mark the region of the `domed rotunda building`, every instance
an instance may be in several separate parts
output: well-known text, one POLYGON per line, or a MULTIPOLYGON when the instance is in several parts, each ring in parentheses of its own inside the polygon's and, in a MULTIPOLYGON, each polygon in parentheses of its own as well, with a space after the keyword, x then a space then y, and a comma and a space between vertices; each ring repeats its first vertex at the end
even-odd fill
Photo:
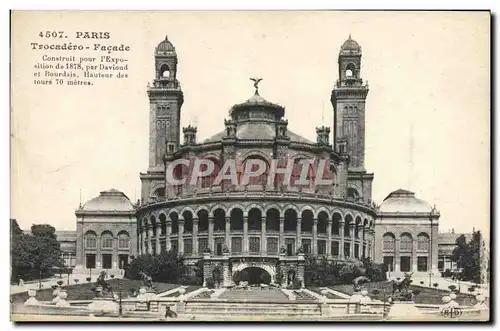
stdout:
POLYGON ((155 50, 155 79, 148 89, 150 104, 150 135, 149 166, 147 172, 141 174, 142 188, 141 203, 137 210, 139 245, 139 254, 159 254, 163 251, 173 250, 184 255, 190 264, 204 257, 213 264, 232 265, 231 273, 248 268, 253 273, 267 273, 274 281, 277 265, 301 278, 302 252, 335 260, 359 259, 373 255, 373 242, 375 211, 372 207, 371 190, 373 175, 364 169, 365 105, 368 88, 361 79, 361 47, 349 37, 338 54, 339 80, 334 84, 331 100, 335 114, 332 146, 330 142, 330 127, 316 127, 317 141, 311 141, 289 130, 284 107, 262 98, 258 89, 259 79, 254 79, 255 93, 246 101, 232 106, 220 132, 199 143, 196 138, 197 128, 190 126, 182 129, 182 142, 180 123, 182 113, 183 93, 177 78, 178 60, 175 48, 167 39, 161 42, 155 50), (203 177, 177 185, 167 180, 167 173, 171 168, 176 179, 187 178, 192 180, 193 167, 181 165, 173 166, 180 159, 207 159, 214 163, 214 171, 203 177), (223 179, 217 182, 217 176, 229 159, 234 161, 238 182, 223 179), (271 180, 273 159, 280 168, 293 163, 289 184, 278 174, 271 180), (243 183, 244 169, 254 170, 254 163, 265 164, 265 171, 243 183), (316 176, 331 180, 330 185, 315 185, 316 176), (306 174, 307 184, 299 181, 303 170, 306 174), (318 173, 320 160, 324 160, 322 175, 318 173), (302 160, 316 160, 309 164, 302 160))
POLYGON ((77 209, 76 253, 68 250, 68 256, 76 254, 76 269, 123 269, 134 256, 172 251, 184 256, 186 263, 191 266, 203 259, 204 279, 210 277, 215 265, 223 269, 224 285, 231 285, 235 272, 247 270, 250 282, 259 282, 263 277, 276 282, 276 274, 279 269, 284 283, 304 279, 304 253, 337 261, 370 258, 375 262, 384 263, 392 274, 411 271, 419 273, 437 273, 437 264, 445 265, 454 240, 438 260, 438 210, 406 190, 393 191, 378 208, 372 201, 372 183, 374 176, 365 169, 365 116, 368 87, 361 78, 361 46, 349 36, 340 48, 338 56, 338 80, 334 83, 330 98, 334 113, 332 128, 321 126, 316 128, 316 141, 311 141, 289 130, 284 106, 266 100, 259 91, 260 78, 252 78, 255 90, 248 100, 231 106, 229 115, 221 124, 221 130, 202 142, 197 140, 197 127, 180 127, 184 97, 177 75, 179 69, 176 48, 166 37, 154 51, 154 78, 147 88, 149 100, 149 162, 147 170, 141 174, 141 198, 135 205, 121 192, 114 190, 105 191, 77 209))

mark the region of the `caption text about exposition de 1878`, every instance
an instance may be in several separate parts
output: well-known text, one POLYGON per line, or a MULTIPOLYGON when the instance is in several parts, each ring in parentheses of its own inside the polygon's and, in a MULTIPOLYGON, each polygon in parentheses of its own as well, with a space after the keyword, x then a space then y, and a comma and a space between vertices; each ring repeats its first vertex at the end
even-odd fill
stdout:
POLYGON ((102 79, 128 79, 128 53, 131 49, 129 45, 123 44, 112 44, 108 42, 112 35, 108 32, 75 32, 72 36, 74 41, 68 41, 68 34, 64 31, 41 31, 38 35, 39 41, 30 43, 31 50, 40 54, 37 58, 37 62, 33 65, 34 71, 33 84, 38 85, 91 86, 102 79))

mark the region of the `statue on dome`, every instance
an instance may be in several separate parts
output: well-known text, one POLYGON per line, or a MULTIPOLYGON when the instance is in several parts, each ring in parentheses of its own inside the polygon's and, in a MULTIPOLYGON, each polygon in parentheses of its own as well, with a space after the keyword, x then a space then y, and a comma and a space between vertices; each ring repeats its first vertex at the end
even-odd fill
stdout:
POLYGON ((259 95, 258 90, 258 85, 263 79, 264 78, 251 77, 250 80, 252 80, 254 82, 255 94, 259 95))

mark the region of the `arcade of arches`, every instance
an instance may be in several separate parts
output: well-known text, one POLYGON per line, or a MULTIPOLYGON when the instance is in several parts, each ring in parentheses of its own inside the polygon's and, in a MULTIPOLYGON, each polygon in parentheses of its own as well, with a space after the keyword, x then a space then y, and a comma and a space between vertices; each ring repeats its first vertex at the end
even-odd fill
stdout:
POLYGON ((306 253, 339 259, 360 258, 372 255, 373 220, 370 215, 344 213, 338 210, 330 211, 323 207, 316 209, 299 209, 292 206, 281 208, 275 206, 267 208, 251 205, 246 208, 233 205, 232 208, 217 207, 192 209, 187 207, 178 211, 171 209, 167 213, 162 211, 141 217, 140 238, 140 253, 158 254, 166 250, 174 250, 186 256, 199 256, 208 249, 216 256, 222 256, 224 250, 229 251, 230 255, 261 256, 277 256, 282 250, 289 256, 294 256, 300 247, 306 253))

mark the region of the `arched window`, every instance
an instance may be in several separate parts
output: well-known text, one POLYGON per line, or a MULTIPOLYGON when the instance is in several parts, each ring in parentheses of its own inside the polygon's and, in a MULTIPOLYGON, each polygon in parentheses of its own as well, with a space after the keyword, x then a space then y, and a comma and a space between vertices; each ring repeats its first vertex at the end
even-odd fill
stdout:
POLYGON ((85 248, 94 249, 97 247, 97 236, 95 232, 91 231, 87 231, 84 236, 85 248))
POLYGON ((420 233, 417 238, 417 249, 420 250, 428 250, 429 248, 429 237, 427 233, 420 233))
POLYGON ((355 68, 354 64, 352 63, 350 63, 346 66, 345 75, 348 79, 349 78, 354 76, 355 68))
POLYGON ((312 164, 301 160, 305 160, 302 158, 298 158, 294 160, 294 165, 292 171, 290 185, 292 186, 299 185, 302 173, 304 167, 307 167, 307 171, 305 180, 307 181, 307 184, 300 184, 300 186, 308 186, 313 183, 314 183, 314 164, 312 164))
POLYGON ((113 237, 112 233, 108 231, 104 231, 101 235, 101 248, 104 249, 112 249, 113 247, 113 237))
POLYGON ((169 78, 170 76, 170 69, 168 65, 167 64, 163 64, 161 67, 160 72, 162 78, 169 78))
POLYGON ((165 197, 165 189, 164 187, 160 187, 158 188, 154 191, 153 195, 158 198, 162 198, 165 197))
POLYGON ((247 165, 247 163, 249 167, 249 171, 253 172, 258 171, 260 166, 260 162, 258 163, 254 162, 254 160, 258 160, 264 162, 263 166, 265 167, 264 171, 261 175, 254 177, 248 177, 248 185, 261 185, 259 186, 267 185, 267 180, 269 168, 267 161, 259 157, 248 157, 244 162, 243 166, 240 170, 242 171, 238 182, 241 183, 244 175, 247 165), (250 166, 249 162, 251 164, 251 168, 250 166))
POLYGON ((322 211, 318 214, 318 218, 317 231, 318 233, 325 234, 327 233, 328 219, 328 215, 326 212, 322 211))
POLYGON ((125 231, 121 231, 118 235, 118 248, 121 249, 129 249, 130 239, 129 233, 125 231))
POLYGON ((354 188, 348 188, 347 193, 347 197, 348 199, 356 201, 359 197, 359 195, 358 191, 354 188))
POLYGON ((243 230, 243 223, 244 223, 242 210, 238 208, 235 208, 231 210, 230 215, 230 230, 241 231, 243 230))
MULTIPOLYGON (((201 186, 202 188, 206 188, 210 187, 214 183, 215 179, 218 175, 220 170, 219 162, 213 158, 209 158, 214 164, 214 170, 210 173, 203 177, 201 177, 201 186)), ((200 172, 206 171, 208 166, 205 164, 201 164, 200 167, 200 172)))
POLYGON ((284 231, 287 232, 291 232, 296 231, 297 225, 297 216, 298 218, 297 212, 293 209, 288 209, 285 211, 284 224, 284 231))
POLYGON ((383 235, 383 250, 388 251, 394 251, 395 247, 395 236, 391 233, 387 233, 383 235))
POLYGON ((332 228, 332 234, 338 235, 341 233, 340 230, 340 222, 342 221, 342 217, 340 214, 336 213, 333 215, 332 228))
POLYGON ((412 251, 413 245, 413 241, 412 236, 408 233, 402 233, 400 237, 400 250, 403 251, 412 251))

